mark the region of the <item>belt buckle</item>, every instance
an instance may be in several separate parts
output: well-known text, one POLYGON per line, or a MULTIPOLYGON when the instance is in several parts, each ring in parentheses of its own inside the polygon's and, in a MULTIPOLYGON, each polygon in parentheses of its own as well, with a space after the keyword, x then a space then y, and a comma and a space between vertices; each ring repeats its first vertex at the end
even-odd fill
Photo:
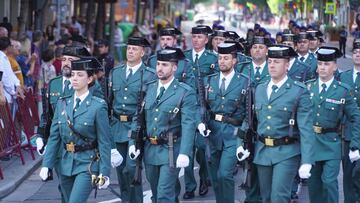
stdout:
POLYGON ((265 138, 265 145, 268 146, 272 146, 270 147, 274 146, 274 139, 267 137, 269 138, 265 138))
POLYGON ((70 144, 66 144, 66 151, 74 153, 75 151, 75 144, 72 142, 68 143, 70 144))
POLYGON ((150 139, 150 143, 154 145, 157 145, 158 143, 158 137, 156 136, 148 138, 150 139))
POLYGON ((215 120, 218 121, 222 122, 223 121, 222 118, 223 120, 223 115, 217 114, 215 114, 215 120))
POLYGON ((126 115, 120 115, 120 121, 123 122, 127 122, 128 120, 128 116, 126 115))
POLYGON ((320 134, 322 133, 322 127, 317 126, 313 126, 313 129, 315 133, 320 134))

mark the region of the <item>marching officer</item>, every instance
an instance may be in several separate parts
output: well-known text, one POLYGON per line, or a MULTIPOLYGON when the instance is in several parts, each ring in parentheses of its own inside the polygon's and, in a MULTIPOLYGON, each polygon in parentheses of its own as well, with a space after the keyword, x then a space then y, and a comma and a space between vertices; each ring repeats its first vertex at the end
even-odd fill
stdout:
POLYGON ((210 144, 211 157, 208 166, 210 175, 216 198, 216 202, 234 202, 234 169, 236 166, 237 160, 234 154, 236 152, 237 138, 234 134, 240 128, 245 116, 246 104, 245 106, 247 85, 248 81, 247 77, 239 73, 235 72, 234 68, 237 62, 237 47, 235 43, 223 43, 218 45, 218 61, 220 72, 208 76, 206 80, 209 83, 206 85, 208 110, 209 121, 207 124, 211 133, 205 132, 205 123, 199 123, 198 128, 201 135, 208 137, 210 144))
MULTIPOLYGON (((255 89, 257 85, 265 82, 265 81, 269 80, 270 76, 268 70, 267 56, 268 48, 270 44, 269 40, 261 36, 254 36, 250 50, 251 60, 249 61, 239 62, 236 67, 238 72, 243 73, 249 77, 252 84, 255 89)), ((251 177, 252 183, 251 187, 245 189, 246 197, 245 202, 252 203, 257 203, 261 202, 261 197, 258 179, 257 170, 256 166, 253 163, 251 177)))
POLYGON ((350 151, 343 151, 344 154, 349 154, 350 161, 355 161, 360 158, 359 151, 360 143, 359 139, 360 133, 360 128, 358 124, 360 121, 360 114, 355 101, 350 92, 350 86, 344 83, 334 80, 334 74, 337 68, 336 59, 342 56, 341 52, 336 48, 332 47, 320 47, 317 52, 318 66, 318 71, 319 78, 315 81, 309 82, 308 87, 313 105, 313 136, 315 137, 314 148, 315 152, 313 156, 315 164, 311 171, 311 176, 308 182, 309 196, 311 202, 339 202, 338 185, 337 177, 339 173, 342 154, 342 139, 338 131, 344 114, 351 124, 351 130, 352 134, 349 145, 350 151))
MULTIPOLYGON (((178 29, 171 27, 167 27, 169 28, 164 28, 160 30, 159 35, 160 35, 159 39, 160 47, 161 49, 165 49, 166 47, 170 47, 175 48, 177 45, 177 36, 181 35, 182 34, 178 29)), ((192 73, 191 64, 188 59, 178 60, 178 66, 177 70, 175 74, 175 78, 182 82, 186 83, 190 85, 194 80, 192 73)), ((156 69, 157 61, 157 55, 155 54, 150 57, 149 58, 147 65, 155 70, 156 69)))
MULTIPOLYGON (((111 86, 109 102, 110 101, 112 110, 111 129, 111 133, 117 149, 123 157, 127 157, 129 142, 129 138, 128 133, 131 129, 131 125, 132 119, 135 115, 140 89, 151 81, 156 80, 156 75, 154 70, 148 67, 143 63, 142 58, 145 53, 145 48, 151 45, 145 38, 137 37, 132 37, 128 39, 127 52, 127 62, 119 67, 115 67, 111 73, 109 78, 111 86)), ((138 185, 130 186, 135 174, 135 161, 128 158, 126 158, 126 161, 116 168, 121 194, 122 201, 131 202, 143 202, 142 189, 142 185, 138 185)))
POLYGON ((309 42, 309 52, 313 54, 314 54, 315 58, 316 56, 316 52, 319 48, 321 43, 320 40, 320 39, 323 35, 320 31, 314 30, 308 30, 307 33, 311 36, 309 42))
POLYGON ((49 178, 49 170, 55 166, 58 158, 58 152, 61 153, 59 176, 61 187, 65 202, 75 203, 80 202, 86 202, 93 188, 106 189, 110 182, 109 178, 110 172, 110 161, 111 139, 109 129, 109 123, 107 111, 107 106, 105 101, 92 95, 89 90, 89 86, 94 85, 93 77, 94 71, 91 60, 85 59, 72 61, 71 82, 74 93, 58 100, 54 115, 52 126, 47 148, 40 173, 40 177, 45 181, 49 178))
MULTIPOLYGON (((261 196, 263 203, 273 202, 280 203, 286 203, 290 202, 292 183, 300 164, 299 174, 301 178, 308 178, 311 168, 313 152, 312 148, 314 139, 311 130, 311 102, 306 86, 301 83, 288 78, 287 71, 289 64, 289 58, 297 55, 295 51, 290 47, 278 45, 269 48, 268 55, 268 64, 271 77, 270 81, 258 85, 255 94, 255 105, 256 117, 258 122, 257 131, 258 137, 255 145, 254 162, 257 168, 260 186, 261 196)), ((239 161, 243 160, 249 156, 250 152, 242 146, 238 146, 237 153, 239 161)))
MULTIPOLYGON (((146 95, 144 99, 144 108, 146 127, 146 140, 144 148, 144 160, 146 177, 150 184, 153 196, 152 201, 157 203, 166 202, 175 202, 177 198, 175 192, 175 186, 180 168, 189 167, 189 158, 192 152, 194 142, 195 126, 195 116, 197 109, 196 95, 193 89, 184 83, 180 82, 174 78, 177 66, 177 61, 184 58, 182 51, 177 48, 160 50, 157 55, 157 64, 156 71, 159 79, 149 84, 147 88, 146 95), (176 166, 174 161, 176 159, 176 166)), ((130 140, 129 155, 132 159, 136 159, 140 153, 139 149, 135 149, 134 140, 130 140)))
MULTIPOLYGON (((297 57, 298 56, 293 56, 295 57, 291 57, 289 62, 288 77, 289 77, 293 80, 301 82, 304 82, 310 79, 311 75, 310 72, 311 67, 305 63, 300 61, 297 57)), ((296 44, 295 35, 291 34, 283 34, 282 39, 282 44, 292 47, 294 50, 296 44)))
POLYGON ((313 39, 312 35, 306 32, 300 32, 297 36, 297 49, 298 57, 297 55, 298 60, 305 63, 311 67, 310 71, 307 75, 311 75, 307 77, 312 78, 316 78, 317 76, 316 72, 317 68, 317 60, 314 54, 310 53, 309 51, 309 47, 310 39, 313 39))
MULTIPOLYGON (((351 164, 355 161, 351 161, 347 153, 342 155, 343 179, 344 201, 346 203, 354 203, 355 201, 360 199, 360 188, 358 176, 352 176, 358 174, 358 166, 354 169, 355 165, 359 165, 357 161, 356 164, 351 164)), ((359 109, 360 103, 360 76, 360 59, 360 39, 355 39, 353 43, 353 51, 352 49, 353 54, 352 59, 353 59, 354 67, 347 71, 341 73, 340 77, 340 81, 347 84, 351 86, 353 95, 359 109)), ((349 151, 352 134, 351 127, 352 122, 345 122, 345 130, 343 138, 344 146, 344 152, 349 151)))
MULTIPOLYGON (((184 52, 185 57, 189 60, 191 65, 193 74, 196 80, 199 80, 205 77, 218 71, 217 62, 217 58, 216 54, 205 48, 205 47, 208 42, 208 35, 212 33, 211 27, 202 25, 197 26, 192 28, 191 35, 192 33, 192 42, 193 48, 184 52)), ((183 196, 184 199, 189 199, 194 198, 197 185, 195 180, 193 168, 194 164, 194 156, 196 156, 196 160, 199 164, 200 167, 199 172, 200 180, 199 191, 199 195, 203 196, 207 194, 209 185, 207 165, 206 161, 205 152, 206 147, 204 137, 199 134, 196 134, 194 151, 190 159, 190 166, 185 169, 185 173, 184 177, 185 183, 185 192, 183 196)), ((191 83, 195 86, 191 86, 198 92, 197 81, 196 83, 191 83)))

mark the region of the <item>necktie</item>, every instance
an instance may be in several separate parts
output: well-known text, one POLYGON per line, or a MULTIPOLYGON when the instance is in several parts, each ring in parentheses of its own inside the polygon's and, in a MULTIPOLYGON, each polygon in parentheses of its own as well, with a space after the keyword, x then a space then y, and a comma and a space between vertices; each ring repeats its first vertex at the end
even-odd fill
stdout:
POLYGON ((129 70, 129 72, 126 78, 128 81, 129 79, 132 75, 132 68, 129 68, 128 72, 129 70))
POLYGON ((69 80, 65 80, 64 83, 65 87, 64 85, 63 94, 65 96, 66 96, 70 94, 70 81, 69 80))
POLYGON ((255 69, 256 69, 255 75, 254 76, 256 80, 260 80, 261 75, 260 72, 260 67, 256 67, 255 69))
POLYGON ((80 105, 81 100, 79 99, 81 98, 76 98, 76 104, 74 108, 74 114, 76 112, 80 105))
POLYGON ((322 90, 321 90, 320 94, 324 94, 326 91, 327 86, 326 85, 324 82, 321 86, 322 86, 322 90))
POLYGON ((156 99, 157 101, 158 102, 159 102, 161 98, 164 93, 165 89, 166 88, 162 87, 160 88, 160 92, 156 99))
POLYGON ((357 75, 355 81, 355 85, 358 86, 360 85, 360 72, 357 72, 357 75))
POLYGON ((271 97, 275 92, 276 94, 276 90, 278 89, 278 86, 276 85, 272 85, 272 91, 270 95, 270 99, 271 97))
POLYGON ((223 76, 222 81, 220 87, 220 91, 221 95, 224 95, 225 91, 225 82, 226 78, 224 77, 223 76))
POLYGON ((300 61, 303 62, 305 58, 306 57, 301 56, 303 57, 300 57, 300 61))
POLYGON ((194 60, 195 66, 198 66, 198 62, 199 58, 198 59, 198 54, 195 54, 195 62, 194 60))

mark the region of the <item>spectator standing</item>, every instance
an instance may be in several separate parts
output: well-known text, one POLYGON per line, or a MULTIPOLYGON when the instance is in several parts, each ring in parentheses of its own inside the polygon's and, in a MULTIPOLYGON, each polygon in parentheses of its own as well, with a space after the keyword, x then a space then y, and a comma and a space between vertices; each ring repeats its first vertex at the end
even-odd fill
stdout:
POLYGON ((340 35, 339 44, 339 48, 342 53, 344 58, 347 56, 345 56, 346 52, 345 54, 346 46, 346 42, 348 34, 345 28, 345 26, 342 26, 342 27, 339 34, 340 35))
POLYGON ((32 38, 31 50, 31 54, 34 54, 36 57, 35 64, 33 70, 34 71, 30 70, 30 74, 32 74, 27 76, 31 76, 34 82, 34 87, 33 85, 34 91, 34 96, 37 93, 41 94, 40 93, 38 90, 38 82, 41 78, 40 79, 41 60, 41 48, 40 50, 42 38, 43 35, 41 31, 39 30, 38 30, 34 32, 32 38))
POLYGON ((21 46, 20 42, 19 42, 15 40, 9 40, 11 41, 11 45, 8 50, 7 48, 6 54, 8 58, 12 69, 19 81, 21 86, 24 86, 24 81, 21 69, 17 61, 16 62, 16 58, 20 53, 21 46))
POLYGON ((56 47, 55 50, 55 58, 53 62, 53 66, 55 67, 56 75, 60 75, 62 74, 61 71, 61 69, 63 57, 62 51, 63 53, 63 48, 61 47, 56 47))
POLYGON ((6 28, 8 32, 8 36, 7 34, 8 38, 10 33, 11 34, 13 28, 11 23, 8 22, 8 17, 3 17, 3 21, 4 22, 0 23, 0 26, 6 28))
POLYGON ((42 52, 42 61, 43 63, 41 65, 41 78, 43 82, 43 84, 46 88, 48 86, 49 82, 52 78, 56 77, 56 73, 55 68, 53 65, 54 57, 55 57, 53 49, 49 48, 42 52))

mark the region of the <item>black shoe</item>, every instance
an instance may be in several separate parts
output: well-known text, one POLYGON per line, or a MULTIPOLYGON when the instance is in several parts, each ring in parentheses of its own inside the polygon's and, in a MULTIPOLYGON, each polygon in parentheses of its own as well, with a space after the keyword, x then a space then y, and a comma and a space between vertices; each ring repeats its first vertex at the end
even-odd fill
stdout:
POLYGON ((208 192, 208 186, 207 181, 200 181, 199 194, 201 196, 203 196, 207 194, 208 192))
POLYGON ((185 192, 183 196, 183 199, 191 199, 195 197, 195 195, 193 191, 189 192, 185 192))
POLYGON ((293 194, 291 194, 291 202, 297 202, 299 198, 297 194, 295 193, 293 194))
POLYGON ((207 186, 209 187, 213 186, 212 185, 210 180, 207 180, 207 186))

